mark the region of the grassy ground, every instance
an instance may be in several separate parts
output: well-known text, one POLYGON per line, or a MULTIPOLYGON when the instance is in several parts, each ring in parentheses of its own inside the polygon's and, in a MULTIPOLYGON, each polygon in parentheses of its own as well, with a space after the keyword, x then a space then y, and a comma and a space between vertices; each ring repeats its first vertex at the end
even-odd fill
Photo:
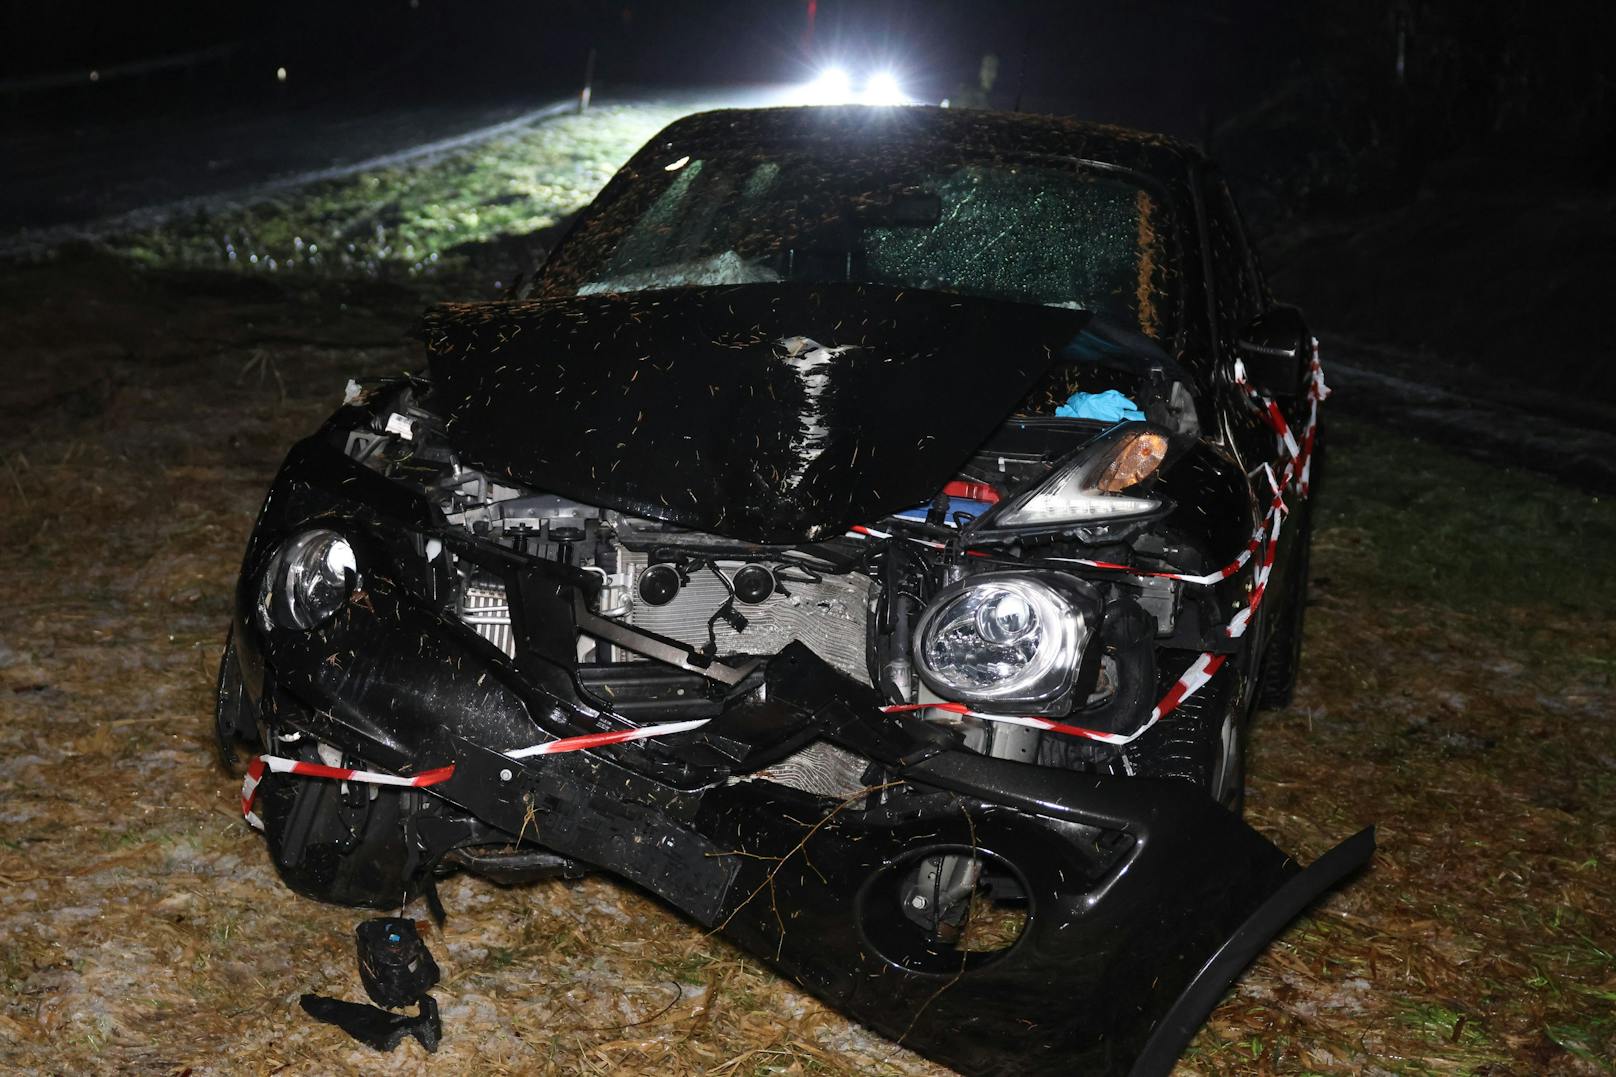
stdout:
MULTIPOLYGON (((614 136, 581 159, 573 120, 480 154, 328 188, 311 197, 0 273, 0 905, 0 1068, 49 1072, 373 1072, 378 1059, 295 1009, 301 991, 360 997, 352 960, 353 913, 296 899, 277 883, 259 837, 240 822, 236 779, 216 769, 208 731, 212 679, 238 559, 260 497, 285 447, 338 403, 346 379, 417 365, 403 331, 428 298, 480 294, 516 267, 503 229, 532 230, 564 213, 661 118, 624 112, 614 136), (456 226, 385 224, 398 241, 353 250, 351 262, 281 261, 288 236, 335 251, 372 222, 426 204, 456 226), (510 177, 508 218, 468 225, 464 214, 502 195, 480 161, 510 177), (213 235, 253 235, 263 268, 207 250, 213 235), (436 276, 410 270, 435 251, 436 276)), ((1255 732, 1247 810, 1258 828, 1307 859, 1369 821, 1382 827, 1374 867, 1287 932, 1222 1004, 1180 1068, 1183 1073, 1607 1073, 1616 1054, 1616 734, 1608 720, 1616 694, 1616 507, 1526 476, 1481 467, 1400 432, 1336 422, 1322 497, 1303 680, 1295 707, 1262 717, 1255 732)), ((428 938, 445 971, 440 1072, 923 1074, 936 1069, 859 1030, 637 893, 602 880, 514 889, 458 878, 445 887, 449 925, 428 938)), ((388 1064, 424 1071, 427 1056, 407 1042, 388 1064)))
POLYGON ((113 238, 108 245, 140 265, 233 268, 264 274, 384 277, 462 275, 469 260, 486 260, 488 246, 544 232, 591 198, 633 149, 687 109, 650 105, 600 107, 583 116, 571 115, 486 143, 475 152, 457 153, 298 189, 264 201, 113 238))

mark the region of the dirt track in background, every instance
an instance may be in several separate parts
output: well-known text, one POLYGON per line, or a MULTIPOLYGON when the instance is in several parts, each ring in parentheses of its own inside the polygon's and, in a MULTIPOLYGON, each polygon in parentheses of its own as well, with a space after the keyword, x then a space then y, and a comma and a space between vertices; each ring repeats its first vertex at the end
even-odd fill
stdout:
MULTIPOLYGON (((407 1042, 386 1063, 295 1008, 304 990, 360 998, 350 939, 357 914, 296 898, 277 883, 260 838, 239 820, 239 777, 219 770, 210 739, 212 680, 241 551, 260 499, 284 449, 338 403, 345 380, 418 365, 404 331, 426 299, 473 292, 472 275, 275 275, 134 263, 127 255, 82 252, 0 274, 0 947, 0 1068, 42 1072, 364 1072, 384 1064, 425 1071, 427 1055, 407 1042)), ((1534 476, 1471 463, 1409 435, 1354 420, 1331 427, 1301 689, 1295 707, 1259 719, 1247 798, 1252 822, 1282 846, 1308 859, 1367 822, 1379 823, 1381 851, 1371 870, 1297 924, 1229 995, 1182 1065, 1183 1073, 1605 1073, 1616 1054, 1616 731, 1608 721, 1616 700, 1616 508, 1534 476)), ((638 893, 604 880, 509 889, 459 877, 443 887, 450 921, 427 938, 443 967, 444 1040, 434 1071, 598 1073, 933 1073, 937 1069, 861 1031, 638 893)))

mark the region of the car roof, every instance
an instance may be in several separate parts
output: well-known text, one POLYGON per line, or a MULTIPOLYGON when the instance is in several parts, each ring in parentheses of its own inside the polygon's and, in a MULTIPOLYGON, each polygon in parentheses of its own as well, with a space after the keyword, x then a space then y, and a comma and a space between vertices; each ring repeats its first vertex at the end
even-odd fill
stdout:
POLYGON ((687 116, 669 125, 652 145, 667 148, 688 142, 746 145, 825 142, 842 149, 902 142, 936 142, 974 154, 1046 155, 1076 158, 1126 168, 1169 181, 1183 177, 1203 156, 1197 148, 1168 136, 1065 117, 973 109, 955 109, 932 106, 807 106, 716 110, 687 116))

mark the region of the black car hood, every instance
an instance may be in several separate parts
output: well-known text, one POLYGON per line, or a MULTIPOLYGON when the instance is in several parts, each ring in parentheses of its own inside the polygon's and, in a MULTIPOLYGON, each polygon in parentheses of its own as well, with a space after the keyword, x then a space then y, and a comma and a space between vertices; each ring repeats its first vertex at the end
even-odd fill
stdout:
POLYGON ((749 542, 792 544, 820 539, 930 499, 1028 394, 1093 318, 1086 312, 867 285, 759 284, 679 289, 537 301, 446 305, 429 311, 422 326, 431 364, 432 400, 463 463, 577 500, 749 542))

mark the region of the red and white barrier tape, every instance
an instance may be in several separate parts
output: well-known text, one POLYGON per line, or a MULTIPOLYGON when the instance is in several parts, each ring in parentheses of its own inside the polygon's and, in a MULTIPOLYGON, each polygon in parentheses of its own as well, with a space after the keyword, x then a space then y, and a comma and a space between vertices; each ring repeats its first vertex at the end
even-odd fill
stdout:
MULTIPOLYGON (((1289 510, 1283 495, 1295 480, 1300 497, 1308 496, 1312 453, 1315 445, 1318 405, 1331 392, 1325 382, 1316 339, 1311 342, 1308 418, 1299 444, 1277 404, 1248 383, 1243 366, 1236 362, 1235 382, 1266 417, 1287 460, 1282 475, 1277 478, 1266 464, 1264 470, 1273 494, 1262 521, 1249 544, 1229 564, 1217 572, 1201 576, 1145 570, 1118 564, 1077 559, 1055 559, 1097 568, 1128 572, 1136 575, 1169 578, 1208 586, 1235 575, 1260 549, 1264 553, 1254 573, 1250 600, 1230 621, 1225 631, 1231 639, 1243 637, 1264 597, 1276 554, 1282 521, 1289 510)), ((1161 698, 1144 724, 1133 733, 1125 735, 1090 729, 1041 717, 997 715, 974 711, 961 703, 909 704, 882 708, 889 713, 936 709, 1003 723, 1019 725, 1119 746, 1133 742, 1211 681, 1228 657, 1225 653, 1202 652, 1161 698)))
MULTIPOLYGON (((1311 340, 1308 395, 1311 407, 1299 446, 1277 404, 1248 383, 1242 363, 1235 362, 1235 382, 1270 421, 1282 451, 1288 457, 1282 474, 1277 480, 1266 464, 1263 468, 1274 493, 1259 534, 1264 556, 1254 572, 1250 599, 1244 608, 1231 618, 1225 632, 1232 639, 1242 637, 1264 597, 1275 559, 1282 522, 1289 510, 1283 494, 1300 475, 1299 494, 1305 498, 1316 431, 1318 403, 1329 395, 1318 353, 1317 339, 1311 340)), ((1227 659, 1227 654, 1203 652, 1171 687, 1142 726, 1120 744, 1138 738, 1207 683, 1227 659)))
POLYGON ((1042 560, 1079 565, 1097 569, 1122 572, 1137 576, 1175 580, 1187 583, 1210 586, 1235 575, 1248 563, 1253 555, 1261 548, 1266 528, 1266 516, 1263 524, 1255 530, 1250 541, 1231 562, 1213 573, 1198 575, 1165 571, 1149 570, 1123 564, 1078 558, 1049 557, 1042 560))
POLYGON ((711 719, 700 719, 647 726, 631 729, 581 735, 559 739, 503 753, 509 758, 518 759, 589 749, 691 731, 708 723, 711 719))
POLYGON ((1303 432, 1299 492, 1304 499, 1308 496, 1310 487, 1310 475, 1317 430, 1318 405, 1332 393, 1326 382, 1319 356, 1318 339, 1311 340, 1310 379, 1308 392, 1309 404, 1309 416, 1303 432))
POLYGON ((1088 729, 1043 717, 991 714, 975 711, 964 704, 953 702, 933 703, 898 704, 881 708, 884 713, 907 713, 921 711, 940 711, 978 718, 984 720, 1021 726, 1108 743, 1126 743, 1128 739, 1121 735, 1088 729))
MULTIPOLYGON (((305 777, 403 787, 426 788, 450 779, 455 769, 453 765, 409 776, 346 768, 265 755, 254 758, 249 764, 242 788, 241 799, 243 816, 249 824, 260 830, 264 829, 262 821, 252 810, 258 787, 266 771, 305 777)), ((508 758, 517 759, 589 749, 631 741, 688 732, 707 724, 709 718, 562 738, 505 753, 508 758)))
POLYGON ((1139 730, 1131 734, 1122 734, 1091 729, 1039 716, 1023 716, 985 713, 973 710, 961 703, 925 703, 893 705, 881 708, 886 713, 903 713, 927 710, 937 710, 1004 724, 1016 725, 1118 746, 1129 744, 1211 679, 1226 659, 1227 655, 1207 653, 1199 656, 1153 711, 1149 721, 1139 730))
POLYGON ((453 765, 431 770, 412 776, 403 776, 379 772, 337 767, 274 756, 263 755, 255 758, 249 763, 241 794, 243 816, 249 824, 258 829, 264 829, 262 821, 252 810, 258 787, 266 771, 306 777, 381 785, 421 788, 438 784, 447 780, 453 775, 455 769, 453 765))

